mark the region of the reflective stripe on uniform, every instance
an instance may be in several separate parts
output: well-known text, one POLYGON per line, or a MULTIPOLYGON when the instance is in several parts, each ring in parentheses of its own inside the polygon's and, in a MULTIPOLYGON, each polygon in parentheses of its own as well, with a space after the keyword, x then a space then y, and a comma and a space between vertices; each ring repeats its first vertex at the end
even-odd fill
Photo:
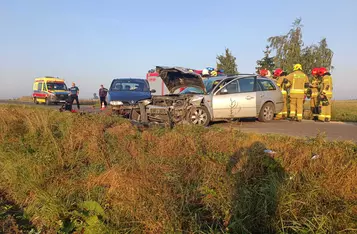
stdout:
POLYGON ((297 114, 298 118, 299 117, 301 116, 302 118, 302 114, 297 114))
POLYGON ((318 95, 317 91, 316 94, 314 91, 311 96, 312 97, 317 97, 318 95))
POLYGON ((305 93, 304 89, 293 89, 289 91, 291 92, 289 93, 296 94, 304 94, 305 93))
POLYGON ((287 91, 283 90, 282 91, 281 90, 282 94, 287 94, 287 91))

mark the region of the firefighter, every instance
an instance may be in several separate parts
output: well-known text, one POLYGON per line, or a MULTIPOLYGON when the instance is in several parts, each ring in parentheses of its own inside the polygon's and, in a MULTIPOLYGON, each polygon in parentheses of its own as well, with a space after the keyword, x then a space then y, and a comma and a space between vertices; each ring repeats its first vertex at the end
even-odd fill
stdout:
POLYGON ((261 69, 259 72, 260 76, 263 77, 267 77, 268 73, 268 70, 266 69, 261 69))
POLYGON ((310 108, 313 115, 313 119, 316 120, 318 119, 319 112, 319 108, 318 97, 320 92, 321 84, 321 78, 319 74, 319 68, 313 68, 311 72, 312 77, 311 82, 310 88, 307 91, 307 98, 310 98, 310 108))
POLYGON ((208 69, 203 69, 202 72, 202 78, 204 79, 209 77, 210 75, 208 69))
POLYGON ((327 71, 327 69, 323 67, 322 66, 319 70, 319 74, 321 78, 321 89, 319 97, 319 102, 321 110, 320 114, 318 116, 318 120, 326 122, 329 122, 331 119, 331 105, 332 93, 333 87, 331 74, 327 71))
POLYGON ((273 73, 273 75, 272 80, 276 82, 277 83, 279 79, 281 72, 282 72, 284 71, 280 68, 277 68, 273 73))
POLYGON ((288 91, 291 85, 289 81, 286 77, 286 72, 279 68, 274 71, 273 75, 275 78, 277 86, 279 86, 281 90, 283 97, 283 110, 279 113, 276 115, 276 119, 282 119, 287 118, 288 114, 287 106, 288 100, 288 91))
POLYGON ((266 77, 273 80, 273 78, 271 73, 268 69, 267 72, 267 73, 266 77))
POLYGON ((290 90, 290 116, 292 120, 296 119, 298 122, 302 121, 303 113, 303 105, 305 97, 305 93, 306 93, 305 89, 309 87, 309 80, 305 73, 302 72, 302 68, 301 64, 295 64, 293 68, 293 72, 291 73, 286 77, 288 81, 289 81, 291 85, 290 90))

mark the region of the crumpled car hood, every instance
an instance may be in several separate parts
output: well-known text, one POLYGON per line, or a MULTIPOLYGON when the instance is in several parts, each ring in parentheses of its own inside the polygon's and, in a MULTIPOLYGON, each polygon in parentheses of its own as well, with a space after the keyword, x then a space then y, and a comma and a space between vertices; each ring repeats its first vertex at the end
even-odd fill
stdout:
POLYGON ((176 90, 180 88, 187 87, 194 87, 202 89, 205 94, 206 92, 205 87, 201 77, 200 75, 193 72, 190 72, 188 69, 180 67, 172 67, 160 66, 156 66, 156 70, 168 89, 170 93, 172 93, 176 90))

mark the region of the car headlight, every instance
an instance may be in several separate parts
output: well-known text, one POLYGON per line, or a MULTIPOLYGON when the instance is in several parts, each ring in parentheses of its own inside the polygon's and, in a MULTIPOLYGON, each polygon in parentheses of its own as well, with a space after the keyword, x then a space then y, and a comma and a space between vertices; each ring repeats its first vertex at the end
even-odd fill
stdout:
POLYGON ((110 105, 116 106, 121 105, 123 105, 123 102, 119 101, 110 101, 110 105))

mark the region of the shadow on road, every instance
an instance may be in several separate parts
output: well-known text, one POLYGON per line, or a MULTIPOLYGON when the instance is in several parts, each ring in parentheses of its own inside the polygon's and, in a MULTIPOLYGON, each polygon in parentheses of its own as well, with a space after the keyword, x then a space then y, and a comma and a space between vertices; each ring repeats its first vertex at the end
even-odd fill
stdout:
POLYGON ((232 216, 230 220, 229 227, 232 233, 276 233, 273 221, 275 218, 279 195, 279 191, 285 176, 285 172, 281 165, 271 156, 264 152, 266 146, 260 142, 255 142, 249 147, 240 149, 232 156, 227 168, 235 177, 235 190, 232 207, 233 209, 232 216))

